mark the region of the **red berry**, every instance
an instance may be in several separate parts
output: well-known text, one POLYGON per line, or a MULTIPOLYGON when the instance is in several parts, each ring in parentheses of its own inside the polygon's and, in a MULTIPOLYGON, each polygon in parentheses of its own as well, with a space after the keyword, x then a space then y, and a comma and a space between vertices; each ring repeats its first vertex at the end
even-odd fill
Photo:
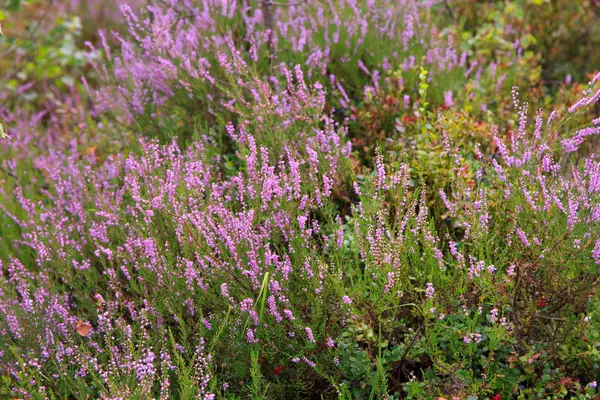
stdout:
POLYGON ((548 303, 547 304, 547 300, 543 297, 538 301, 538 307, 541 308, 546 307, 548 303))

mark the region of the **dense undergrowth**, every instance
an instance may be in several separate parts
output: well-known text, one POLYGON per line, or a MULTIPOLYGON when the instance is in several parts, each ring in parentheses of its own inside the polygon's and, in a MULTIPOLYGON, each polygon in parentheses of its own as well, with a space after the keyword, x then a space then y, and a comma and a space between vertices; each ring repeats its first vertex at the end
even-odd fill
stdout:
POLYGON ((242 0, 5 1, 0 44, 0 164, 0 398, 243 399, 327 398, 338 399, 470 399, 597 398, 600 373, 600 164, 596 153, 600 131, 600 4, 594 0, 468 1, 366 0, 271 2, 242 0))

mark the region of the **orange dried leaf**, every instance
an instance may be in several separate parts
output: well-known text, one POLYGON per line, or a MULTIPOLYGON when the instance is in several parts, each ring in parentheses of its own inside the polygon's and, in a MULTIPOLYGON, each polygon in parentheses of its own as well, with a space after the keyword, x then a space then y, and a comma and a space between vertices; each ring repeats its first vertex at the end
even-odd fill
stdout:
POLYGON ((91 328, 91 327, 89 324, 85 323, 80 320, 79 319, 76 326, 76 330, 78 334, 85 337, 85 336, 89 335, 91 328))
POLYGON ((95 152, 97 148, 97 147, 98 146, 94 145, 89 147, 86 149, 86 154, 89 155, 95 152))

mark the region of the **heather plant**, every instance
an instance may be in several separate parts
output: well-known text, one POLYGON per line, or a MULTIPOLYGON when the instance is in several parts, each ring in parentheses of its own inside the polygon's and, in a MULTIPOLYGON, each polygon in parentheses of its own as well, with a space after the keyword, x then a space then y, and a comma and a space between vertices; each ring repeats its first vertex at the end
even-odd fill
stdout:
MULTIPOLYGON (((233 393, 245 394, 244 375, 249 374, 251 392, 276 395, 283 387, 265 383, 263 369, 272 366, 275 380, 283 373, 303 391, 310 380, 326 389, 334 378, 321 371, 339 364, 344 389, 359 398, 364 390, 379 397, 389 390, 408 390, 423 395, 511 391, 521 377, 509 377, 507 387, 497 381, 513 358, 533 351, 524 368, 544 350, 552 355, 541 319, 584 312, 596 271, 592 261, 588 271, 569 269, 595 259, 595 163, 591 161, 565 181, 542 138, 542 124, 539 116, 535 132, 526 134, 524 120, 510 151, 497 139, 502 162, 491 160, 490 180, 507 183, 482 187, 443 197, 462 234, 436 232, 427 202, 426 187, 414 182, 407 164, 388 171, 379 155, 375 175, 354 187, 360 200, 346 225, 342 223, 329 199, 335 174, 315 180, 321 160, 291 152, 271 165, 267 147, 257 148, 251 135, 237 137, 248 153, 238 153, 243 172, 220 181, 221 171, 210 167, 210 143, 180 152, 175 144, 164 146, 142 140, 140 154, 96 164, 92 156, 74 164, 75 157, 48 160, 44 167, 64 166, 49 174, 52 184, 47 201, 35 203, 15 192, 25 216, 20 218, 5 210, 22 231, 18 247, 32 249, 37 270, 28 270, 16 256, 8 257, 2 304, 9 338, 3 357, 19 357, 5 365, 22 383, 56 394, 61 390, 34 371, 49 368, 75 378, 65 391, 93 395, 140 397, 181 391, 186 380, 193 383, 198 397, 228 386, 233 393), (191 376, 171 381, 169 370, 194 370, 191 376), (411 384, 426 370, 431 371, 418 390, 411 384), (217 369, 226 380, 217 384, 211 377, 217 369), (28 343, 28 355, 16 351, 20 343, 28 343), (517 260, 510 257, 512 245, 519 249, 517 260), (505 196, 505 202, 491 203, 497 196, 505 196), (307 297, 291 296, 297 289, 307 297), (496 240, 510 245, 489 245, 496 240)), ((568 324, 554 333, 574 332, 568 324)), ((566 322, 582 324, 571 316, 566 322)))
MULTIPOLYGON (((430 97, 437 105, 453 103, 452 96, 466 87, 461 81, 477 82, 483 77, 494 82, 496 89, 509 88, 513 82, 514 68, 523 66, 511 63, 506 75, 496 76, 497 64, 486 60, 467 61, 468 52, 458 53, 456 36, 447 30, 441 31, 434 25, 432 9, 440 7, 429 2, 402 1, 378 3, 352 1, 335 3, 303 2, 287 5, 272 5, 273 22, 260 21, 266 9, 236 2, 171 3, 149 6, 144 11, 134 12, 127 4, 121 7, 129 30, 128 37, 116 32, 100 33, 103 60, 93 62, 98 78, 106 84, 94 92, 96 113, 111 110, 125 113, 126 119, 142 121, 146 133, 164 138, 166 129, 172 137, 192 137, 195 130, 216 125, 220 130, 228 120, 222 106, 228 104, 228 92, 236 86, 229 85, 232 69, 249 66, 251 73, 258 77, 265 76, 270 84, 279 81, 276 77, 283 77, 283 66, 303 65, 308 82, 319 82, 328 92, 328 108, 354 119, 352 110, 364 100, 379 96, 384 86, 400 87, 403 95, 395 100, 414 104, 417 96, 419 68, 424 66, 430 73, 430 97), (120 51, 109 43, 110 35, 120 44, 120 51), (433 80, 440 74, 450 79, 433 80), (366 41, 377 45, 367 47, 366 41)), ((518 45, 507 52, 517 55, 518 45)), ((473 83, 478 88, 490 86, 473 83)))
MULTIPOLYGON (((163 284, 175 282, 170 274, 180 269, 184 291, 194 290, 195 285, 208 289, 203 282, 207 277, 193 265, 198 262, 222 277, 209 284, 210 290, 221 290, 220 311, 211 304, 205 312, 193 297, 167 299, 167 304, 155 303, 159 314, 170 309, 176 321, 188 314, 200 316, 205 330, 212 330, 213 318, 228 320, 233 305, 246 315, 231 315, 237 327, 235 333, 225 329, 224 334, 239 336, 252 345, 262 335, 284 335, 286 328, 258 332, 259 316, 254 305, 259 303, 254 292, 261 288, 263 262, 274 267, 269 283, 269 311, 279 323, 283 314, 289 322, 301 317, 303 308, 295 312, 278 280, 287 281, 292 270, 292 261, 289 256, 278 255, 277 248, 290 246, 296 235, 292 229, 296 224, 320 232, 317 219, 307 226, 312 208, 324 207, 337 179, 337 159, 347 151, 339 147, 340 139, 333 130, 327 135, 317 132, 314 150, 308 139, 301 154, 295 146, 287 146, 285 158, 276 157, 270 165, 269 150, 263 146, 258 148, 253 137, 244 131, 235 136, 241 145, 238 162, 244 163, 239 174, 211 183, 210 175, 222 176, 220 171, 208 165, 218 165, 218 153, 211 156, 210 143, 190 149, 184 157, 174 144, 163 148, 153 143, 141 142, 142 157, 118 157, 97 165, 92 155, 85 156, 84 167, 75 162, 80 157, 76 153, 66 157, 50 155, 45 164, 41 159, 38 167, 50 175, 52 186, 43 191, 51 208, 44 220, 33 220, 35 207, 45 208, 44 202, 35 203, 23 197, 21 187, 15 192, 23 210, 32 211, 22 219, 8 210, 3 210, 22 231, 23 245, 35 251, 38 265, 59 263, 69 268, 63 272, 55 270, 44 272, 64 281, 65 285, 52 286, 60 292, 78 292, 77 300, 64 298, 62 324, 76 323, 87 327, 87 334, 63 329, 60 335, 88 337, 92 325, 67 314, 71 306, 94 313, 107 312, 107 317, 125 305, 134 313, 134 304, 124 298, 146 299, 148 295, 146 285, 164 290, 163 284), (103 290, 99 301, 97 290, 105 285, 99 269, 110 269, 108 285, 114 287, 117 303, 103 290), (117 228, 121 217, 132 221, 142 236, 131 236, 132 230, 117 228), (136 277, 130 288, 121 289, 122 273, 128 282, 133 272, 136 277), (75 288, 69 276, 79 276, 87 289, 75 288), (157 178, 165 173, 172 176, 172 184, 163 186, 157 178), (160 255, 164 246, 182 254, 160 255), (125 264, 112 270, 113 263, 122 264, 127 260, 132 263, 130 272, 125 264), (187 201, 202 207, 185 210, 187 201), (188 197, 188 192, 197 190, 197 201, 188 197), (149 275, 138 269, 149 262, 149 275), (160 241, 155 234, 169 226, 171 230, 163 231, 160 241), (214 200, 214 204, 198 201, 204 198, 214 200), (179 191, 184 203, 175 200, 179 191), (209 229, 198 235, 201 225, 209 229), (105 202, 95 201, 96 197, 105 197, 105 202), (115 214, 115 209, 123 210, 124 214, 115 214), (166 267, 174 262, 177 268, 166 267), (193 250, 198 245, 207 248, 193 250)), ((80 376, 101 376, 110 395, 141 396, 151 393, 154 372, 147 380, 136 371, 141 387, 112 387, 112 380, 127 380, 126 376, 135 372, 138 364, 152 364, 154 355, 148 346, 158 349, 147 333, 135 338, 126 332, 135 331, 109 319, 107 328, 99 330, 99 341, 122 339, 124 348, 135 349, 136 357, 127 368, 107 371, 95 354, 83 349, 67 351, 70 355, 99 364, 81 364, 80 376)), ((45 347, 40 335, 57 335, 52 318, 41 318, 49 311, 26 308, 29 339, 42 347, 35 357, 54 358, 54 353, 45 347), (39 325, 32 315, 40 313, 39 325)), ((38 279, 25 273, 23 264, 11 257, 9 279, 38 279)), ((10 333, 21 340, 24 334, 18 314, 10 315, 10 333)), ((298 251, 307 252, 313 247, 308 236, 296 238, 298 251)), ((106 361, 120 365, 130 355, 114 351, 106 361)), ((139 316, 145 320, 139 328, 155 321, 145 310, 139 316)), ((309 346, 314 341, 310 327, 300 327, 299 335, 305 328, 309 346)), ((76 362, 73 358, 64 365, 59 361, 59 369, 68 368, 76 362)), ((166 320, 165 328, 159 341, 168 343, 166 320)), ((316 279, 310 286, 300 285, 305 288, 323 283, 316 279)), ((310 262, 304 266, 308 274, 312 267, 310 262)), ((26 286, 21 286, 24 291, 34 291, 26 286)), ((310 308, 315 312, 318 308, 314 303, 310 308)), ((222 331, 225 327, 215 326, 215 330, 222 331)), ((35 213, 47 214, 39 208, 35 213)))
MULTIPOLYGON (((557 150, 551 142, 562 122, 555 120, 557 114, 551 114, 544 123, 541 113, 536 114, 534 135, 525 135, 527 109, 525 104, 516 103, 521 119, 519 131, 513 133, 511 144, 505 144, 496 136, 499 156, 483 162, 477 172, 478 182, 476 190, 463 189, 460 196, 468 196, 467 207, 448 198, 444 192, 440 193, 456 226, 461 228, 461 245, 482 240, 486 248, 498 249, 492 254, 464 257, 449 236, 450 253, 468 270, 469 279, 475 281, 489 274, 498 276, 498 265, 506 265, 506 277, 492 287, 498 292, 480 292, 484 285, 465 294, 466 308, 473 295, 490 299, 493 307, 488 320, 506 325, 516 354, 498 362, 508 362, 513 368, 525 361, 523 368, 532 372, 539 368, 563 368, 579 374, 589 380, 594 378, 568 363, 570 356, 558 349, 561 343, 573 340, 583 323, 582 318, 596 289, 597 271, 597 205, 593 202, 596 195, 596 162, 592 157, 581 163, 569 164, 569 170, 564 172, 564 157, 577 149, 570 146, 593 127, 580 129, 572 139, 564 139, 557 150), (555 158, 557 153, 563 156, 561 162, 555 158), (525 359, 516 357, 526 353, 525 359), (544 363, 537 363, 541 355, 544 363), (489 262, 476 261, 487 258, 489 262)), ((538 396, 553 394, 553 379, 546 377, 545 386, 529 393, 538 396)), ((484 367, 481 372, 491 379, 489 371, 484 367)), ((486 309, 485 305, 479 305, 479 312, 486 309)))
MULTIPOLYGON (((518 18, 514 8, 494 15, 494 24, 466 30, 452 2, 301 2, 295 3, 163 1, 120 5, 123 26, 98 32, 99 43, 89 45, 86 68, 72 65, 48 79, 35 67, 27 80, 52 90, 51 100, 22 106, 26 93, 3 91, 6 101, 0 110, 7 126, 0 150, 0 395, 12 398, 251 399, 309 398, 368 399, 482 398, 593 398, 597 397, 600 239, 600 166, 594 151, 599 131, 600 74, 592 75, 587 85, 574 83, 548 97, 534 90, 525 101, 516 86, 509 95, 505 87, 539 81, 539 53, 520 53, 535 47, 513 41, 511 30, 500 25, 518 18), (79 83, 60 86, 68 71, 85 76, 79 83), (512 41, 491 43, 506 34, 512 41)), ((57 5, 78 13, 79 1, 57 5)), ((110 4, 98 13, 116 21, 110 4)))

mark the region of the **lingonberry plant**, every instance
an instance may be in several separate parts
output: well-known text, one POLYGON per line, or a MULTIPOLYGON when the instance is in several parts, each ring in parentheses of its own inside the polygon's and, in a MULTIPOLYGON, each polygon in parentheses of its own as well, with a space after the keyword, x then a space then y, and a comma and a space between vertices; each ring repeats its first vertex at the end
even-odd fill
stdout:
MULTIPOLYGON (((14 42, 0 42, 16 69, 0 82, 0 118, 5 134, 0 146, 0 397, 38 399, 71 398, 134 399, 229 399, 334 398, 340 399, 513 398, 597 398, 600 337, 600 163, 594 151, 600 131, 600 73, 590 71, 589 82, 539 83, 543 63, 522 15, 514 27, 504 25, 515 18, 515 5, 480 27, 471 27, 473 8, 450 1, 296 1, 133 1, 116 3, 63 1, 41 9, 33 2, 18 11, 38 16, 39 31, 72 35, 57 44, 28 37, 27 43, 44 43, 45 62, 59 60, 62 67, 48 75, 29 61, 37 52, 25 46, 14 54, 14 42), (98 33, 78 23, 97 18, 98 33), (49 15, 61 21, 54 26, 39 23, 49 15)), ((6 35, 17 30, 15 9, 3 26, 6 35)))

